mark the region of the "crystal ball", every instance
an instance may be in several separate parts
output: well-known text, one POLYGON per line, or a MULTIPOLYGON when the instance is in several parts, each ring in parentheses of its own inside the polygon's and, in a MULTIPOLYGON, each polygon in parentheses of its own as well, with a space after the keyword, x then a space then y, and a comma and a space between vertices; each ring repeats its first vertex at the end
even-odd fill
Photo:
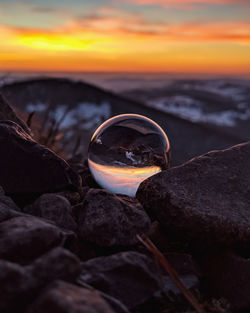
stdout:
POLYGON ((147 178, 169 167, 169 158, 170 144, 167 136, 161 127, 152 120, 144 116, 135 114, 122 114, 109 119, 99 126, 92 136, 89 146, 88 153, 88 164, 92 175, 98 184, 102 187, 114 193, 135 196, 137 190, 141 182, 147 178))

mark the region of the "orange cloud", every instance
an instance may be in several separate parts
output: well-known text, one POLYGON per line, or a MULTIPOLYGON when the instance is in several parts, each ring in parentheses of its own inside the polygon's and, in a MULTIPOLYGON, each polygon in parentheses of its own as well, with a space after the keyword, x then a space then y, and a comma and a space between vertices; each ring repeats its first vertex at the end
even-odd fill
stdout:
POLYGON ((70 22, 63 26, 49 30, 33 29, 13 27, 0 24, 0 69, 28 69, 67 70, 129 71, 199 71, 250 72, 250 21, 212 22, 199 22, 176 24, 152 23, 135 14, 129 14, 103 8, 102 14, 85 17, 70 22))
POLYGON ((122 0, 120 1, 132 3, 138 5, 159 5, 165 7, 174 7, 182 5, 185 8, 187 6, 189 7, 196 4, 203 4, 218 5, 239 4, 249 4, 249 0, 122 0))

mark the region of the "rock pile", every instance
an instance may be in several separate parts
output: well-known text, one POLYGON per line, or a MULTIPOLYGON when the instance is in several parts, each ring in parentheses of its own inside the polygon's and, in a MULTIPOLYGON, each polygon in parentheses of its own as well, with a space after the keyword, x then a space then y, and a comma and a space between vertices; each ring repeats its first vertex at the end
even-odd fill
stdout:
POLYGON ((242 144, 223 151, 210 152, 178 167, 167 170, 144 181, 137 192, 137 198, 114 194, 98 187, 91 178, 86 164, 79 159, 71 160, 71 165, 43 146, 36 142, 18 125, 10 121, 0 121, 0 144, 2 148, 0 158, 0 313, 96 313, 127 312, 150 313, 191 312, 192 309, 168 275, 137 239, 137 234, 147 234, 157 243, 188 289, 200 294, 201 303, 206 303, 206 312, 228 312, 227 305, 231 305, 230 311, 246 312, 250 310, 249 296, 250 292, 250 263, 248 259, 250 253, 250 143, 242 144), (216 303, 208 297, 219 299, 216 303))

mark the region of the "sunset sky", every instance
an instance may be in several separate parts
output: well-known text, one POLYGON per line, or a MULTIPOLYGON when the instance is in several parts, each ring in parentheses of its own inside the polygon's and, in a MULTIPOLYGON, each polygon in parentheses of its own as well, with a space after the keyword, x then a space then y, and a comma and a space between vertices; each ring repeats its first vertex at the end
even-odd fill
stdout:
POLYGON ((0 71, 17 70, 89 71, 164 72, 180 72, 241 73, 250 73, 250 0, 88 0, 32 0, 28 1, 10 0, 0 0, 0 71))

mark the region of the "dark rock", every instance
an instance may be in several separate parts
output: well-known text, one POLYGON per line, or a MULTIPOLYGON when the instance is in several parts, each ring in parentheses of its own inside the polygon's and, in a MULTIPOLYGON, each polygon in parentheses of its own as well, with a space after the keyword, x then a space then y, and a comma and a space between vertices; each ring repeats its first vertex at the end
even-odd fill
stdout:
POLYGON ((86 261, 95 257, 96 257, 96 253, 94 248, 92 244, 83 240, 76 236, 77 237, 73 237, 72 240, 68 240, 64 245, 65 248, 68 249, 73 253, 79 257, 81 261, 86 261))
MULTIPOLYGON (((146 307, 151 298, 162 298, 162 290, 165 294, 165 299, 167 293, 171 292, 171 295, 182 296, 181 292, 173 281, 163 269, 155 264, 150 258, 142 254, 135 252, 124 252, 112 256, 95 258, 86 262, 82 263, 82 272, 77 282, 85 287, 88 284, 118 299, 130 309, 134 309, 141 306, 146 307)), ((201 273, 199 268, 193 259, 191 255, 174 253, 169 253, 165 255, 167 260, 176 271, 187 289, 194 289, 199 287, 201 273)))
POLYGON ((22 215, 20 212, 17 212, 20 210, 13 201, 13 200, 5 195, 3 190, 1 186, 0 188, 0 222, 2 222, 10 218, 15 217, 22 215))
POLYGON ((160 289, 160 280, 154 263, 151 259, 144 255, 136 252, 124 252, 106 257, 101 257, 90 260, 82 264, 82 272, 78 280, 79 283, 86 283, 103 292, 108 294, 124 303, 129 309, 133 308, 147 301, 156 292, 160 289))
POLYGON ((0 260, 0 284, 1 288, 0 299, 0 313, 20 313, 30 303, 31 303, 39 291, 47 285, 56 279, 60 279, 68 281, 74 281, 80 270, 80 264, 76 257, 66 250, 61 248, 57 248, 52 250, 47 254, 38 259, 31 265, 24 267, 4 260, 0 260))
POLYGON ((95 180, 92 175, 88 166, 88 164, 87 159, 82 166, 81 170, 79 170, 79 174, 82 178, 83 186, 89 187, 90 188, 94 188, 98 189, 101 188, 95 180))
POLYGON ((155 222, 152 222, 148 236, 151 241, 157 246, 160 251, 170 253, 191 253, 189 252, 187 243, 180 241, 177 236, 177 238, 171 234, 165 231, 164 226, 163 226, 157 221, 153 221, 155 222))
POLYGON ((74 285, 64 282, 60 281, 56 281, 47 287, 31 306, 28 310, 27 313, 89 313, 112 313, 113 311, 109 306, 101 297, 98 292, 78 287, 74 285))
MULTIPOLYGON (((100 295, 110 306, 114 311, 114 312, 119 313, 129 313, 129 312, 125 305, 123 304, 117 299, 107 294, 100 291, 98 291, 100 295)), ((95 290, 93 287, 81 281, 79 285, 82 287, 83 287, 90 290, 95 290)))
MULTIPOLYGON (((183 283, 187 289, 194 289, 199 287, 200 283, 201 272, 199 267, 195 262, 191 255, 186 254, 172 253, 165 254, 166 259, 177 273, 183 283)), ((177 296, 183 294, 173 281, 168 275, 162 275, 163 285, 164 283, 163 289, 166 293, 170 291, 177 296)))
POLYGON ((71 191, 69 190, 66 190, 56 193, 57 194, 64 197, 69 201, 71 205, 75 205, 79 203, 81 200, 81 195, 77 192, 71 191))
POLYGON ((19 313, 23 307, 24 307, 29 295, 30 295, 30 291, 33 286, 33 282, 31 282, 29 273, 25 269, 25 268, 21 266, 4 260, 0 260, 0 284, 1 288, 0 299, 0 313, 19 313))
POLYGON ((28 134, 24 132, 22 128, 13 122, 9 121, 0 121, 0 145, 5 148, 1 150, 0 159, 0 170, 1 174, 0 179, 0 184, 7 194, 13 195, 14 194, 20 195, 25 194, 36 194, 48 192, 59 191, 66 189, 73 189, 78 190, 81 186, 81 179, 69 166, 66 162, 51 151, 33 140, 28 134))
POLYGON ((203 262, 203 269, 205 273, 204 282, 204 286, 212 297, 223 298, 229 301, 232 309, 238 311, 250 312, 250 259, 243 258, 235 253, 231 251, 216 251, 215 253, 208 255, 204 255, 203 262))
POLYGON ((150 226, 150 220, 140 204, 136 199, 121 195, 116 195, 106 190, 94 189, 90 189, 85 196, 81 211, 79 212, 78 221, 79 233, 82 238, 102 246, 123 245, 135 245, 138 241, 135 235, 149 232, 148 231, 150 226))
POLYGON ((14 217, 1 223, 0 224, 0 258, 24 264, 29 262, 54 247, 63 244, 67 238, 67 235, 55 226, 40 219, 28 215, 26 216, 22 216, 14 217))
POLYGON ((10 120, 18 124, 26 133, 30 135, 30 131, 26 124, 20 119, 12 108, 8 103, 6 99, 0 94, 0 121, 5 120, 10 120))
POLYGON ((59 279, 66 281, 73 282, 77 278, 81 271, 80 262, 78 258, 73 254, 67 250, 60 247, 58 247, 51 250, 37 259, 30 265, 26 267, 27 271, 30 273, 31 277, 36 280, 36 286, 43 286, 54 280, 59 279))
POLYGON ((82 180, 82 184, 84 187, 93 188, 100 188, 100 187, 95 180, 92 175, 89 168, 88 164, 88 160, 83 160, 83 155, 79 154, 77 155, 76 155, 72 158, 68 160, 69 163, 72 168, 81 176, 82 180))
POLYGON ((33 204, 27 206, 23 209, 26 213, 37 216, 42 217, 54 221, 58 226, 63 228, 72 230, 76 230, 77 225, 71 214, 72 211, 70 202, 64 197, 59 195, 53 194, 44 194, 38 198, 33 204))
POLYGON ((250 143, 244 143, 223 151, 214 151, 193 159, 181 166, 173 168, 155 175, 146 180, 141 184, 137 193, 137 197, 146 209, 154 213, 158 221, 169 231, 171 231, 187 241, 197 244, 206 244, 231 245, 236 244, 249 245, 250 241, 250 183, 250 143))
POLYGON ((11 198, 5 195, 3 188, 0 185, 0 207, 2 208, 18 211, 20 211, 19 207, 15 204, 11 198))

